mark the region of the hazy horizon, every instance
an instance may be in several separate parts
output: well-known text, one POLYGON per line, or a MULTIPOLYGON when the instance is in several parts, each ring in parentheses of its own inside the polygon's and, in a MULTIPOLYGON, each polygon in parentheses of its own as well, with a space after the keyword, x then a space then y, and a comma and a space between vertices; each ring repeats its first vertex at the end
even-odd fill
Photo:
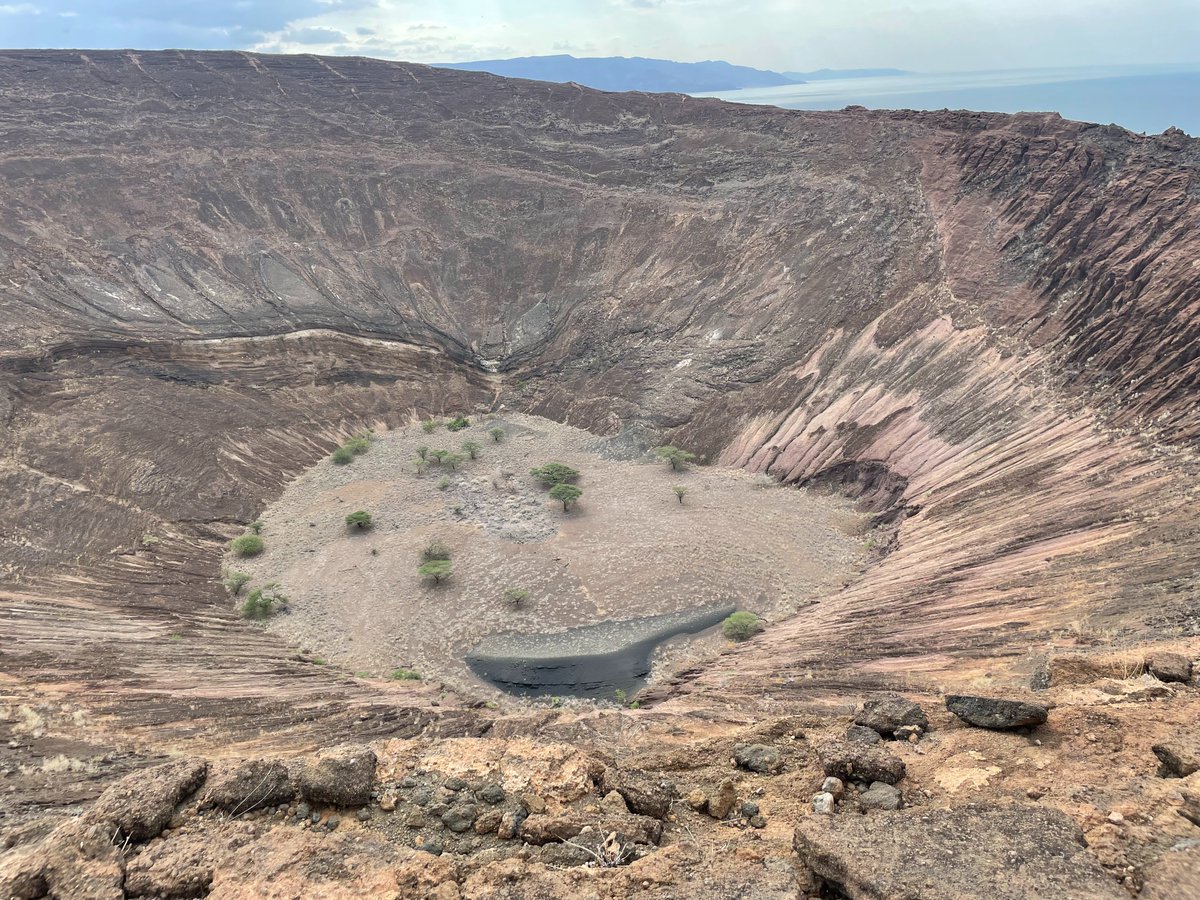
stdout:
POLYGON ((142 0, 3 0, 0 4, 0 44, 6 47, 108 49, 236 49, 269 52, 370 56, 431 64, 565 54, 581 57, 640 57, 686 62, 720 61, 778 72, 865 68, 895 68, 927 73, 1105 65, 1200 65, 1200 0, 1160 0, 1151 7, 1135 0, 1013 0, 1000 6, 989 0, 910 0, 901 9, 887 0, 861 0, 857 3, 780 0, 564 0, 550 8, 530 0, 415 2, 408 0, 180 0, 167 4, 142 0))

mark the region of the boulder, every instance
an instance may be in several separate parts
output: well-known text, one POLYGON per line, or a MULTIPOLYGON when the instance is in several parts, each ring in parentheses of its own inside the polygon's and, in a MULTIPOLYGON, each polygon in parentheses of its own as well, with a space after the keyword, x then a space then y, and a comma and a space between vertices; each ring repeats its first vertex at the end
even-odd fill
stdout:
POLYGON ((661 819, 666 817, 669 812, 673 797, 670 791, 648 777, 632 771, 622 770, 609 766, 604 769, 601 778, 600 789, 603 795, 615 791, 622 797, 630 810, 635 813, 661 819))
POLYGON ((367 747, 349 745, 324 751, 306 762, 299 774, 299 786, 302 796, 311 801, 339 806, 359 806, 370 802, 374 784, 377 761, 375 753, 367 747))
POLYGON ((79 900, 123 900, 126 871, 119 838, 108 823, 87 822, 80 818, 59 827, 39 843, 5 855, 0 860, 0 898, 7 900, 32 900, 45 897, 79 900))
POLYGON ((244 759, 215 762, 210 767, 209 774, 199 798, 200 809, 216 808, 236 813, 287 802, 296 797, 297 791, 289 776, 288 768, 281 762, 263 759, 244 759))
POLYGON ((1200 770, 1200 739, 1182 739, 1153 745, 1151 749, 1160 761, 1159 776, 1166 778, 1184 778, 1200 770))
POLYGON ((702 812, 706 810, 709 803, 709 799, 707 795, 703 790, 697 789, 693 789, 684 796, 684 800, 690 808, 697 812, 702 812))
POLYGON ((1151 655, 1147 658, 1147 668, 1152 675, 1164 682, 1171 682, 1186 683, 1190 681, 1192 673, 1192 661, 1181 654, 1169 652, 1159 652, 1151 655))
POLYGON ((617 815, 607 815, 595 816, 577 813, 566 813, 558 815, 535 814, 528 817, 522 822, 518 830, 519 836, 529 844, 542 845, 553 842, 571 840, 588 827, 607 833, 616 832, 620 843, 658 844, 662 836, 662 822, 654 818, 633 814, 623 816, 617 815))
POLYGON ((456 803, 440 815, 440 819, 443 825, 450 831, 456 833, 461 833, 470 829, 478 817, 478 808, 468 803, 456 803))
POLYGON ((871 745, 881 743, 882 739, 881 735, 874 729, 855 724, 848 727, 846 734, 846 740, 851 742, 871 745))
POLYGON ((737 803, 737 792, 734 783, 731 779, 725 779, 719 785, 714 795, 709 798, 707 810, 709 815, 718 820, 723 820, 730 814, 737 803))
POLYGON ((896 810, 900 808, 902 801, 902 795, 900 790, 892 785, 877 781, 872 783, 868 789, 860 793, 858 798, 860 804, 864 809, 879 810, 896 810))
POLYGON ((950 695, 946 697, 947 709, 967 724, 977 727, 995 730, 1006 730, 1040 725, 1046 721, 1050 707, 1035 703, 965 695, 950 695))
POLYGON ((738 767, 753 772, 761 774, 778 774, 783 768, 782 755, 778 749, 769 745, 761 744, 745 744, 734 746, 734 759, 738 767))
POLYGON ((981 804, 946 810, 881 811, 867 816, 812 816, 801 819, 795 830, 794 848, 802 865, 834 895, 852 898, 903 898, 907 900, 1027 900, 1032 897, 1070 900, 1128 900, 1128 896, 1085 850, 1083 835, 1073 821, 1057 810, 1029 805, 1000 806, 981 804))
POLYGON ((893 785, 904 777, 905 765, 902 760, 881 748, 857 744, 848 744, 832 741, 817 748, 825 776, 835 777, 844 781, 851 780, 862 782, 879 781, 893 785))
POLYGON ((124 778, 103 792, 92 807, 84 815, 83 820, 88 823, 100 823, 116 829, 122 837, 137 841, 146 841, 160 834, 170 820, 177 805, 196 790, 204 780, 208 767, 204 760, 184 759, 138 771, 124 778))
POLYGON ((898 729, 908 726, 914 727, 924 731, 928 729, 928 719, 922 708, 916 703, 901 697, 897 696, 868 701, 854 720, 856 725, 869 728, 885 737, 893 737, 898 729))

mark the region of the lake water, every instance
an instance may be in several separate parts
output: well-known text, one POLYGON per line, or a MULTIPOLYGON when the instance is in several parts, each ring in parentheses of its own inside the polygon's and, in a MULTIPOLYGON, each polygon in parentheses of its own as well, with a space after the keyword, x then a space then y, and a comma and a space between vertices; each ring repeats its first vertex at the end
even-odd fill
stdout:
POLYGON ((748 104, 765 104, 798 109, 839 109, 851 104, 876 109, 965 109, 1013 113, 1023 111, 1055 111, 1069 119, 1107 124, 1114 123, 1137 132, 1158 133, 1173 125, 1193 135, 1200 135, 1200 63, 1187 66, 1119 66, 923 74, 817 81, 803 84, 699 94, 748 104))

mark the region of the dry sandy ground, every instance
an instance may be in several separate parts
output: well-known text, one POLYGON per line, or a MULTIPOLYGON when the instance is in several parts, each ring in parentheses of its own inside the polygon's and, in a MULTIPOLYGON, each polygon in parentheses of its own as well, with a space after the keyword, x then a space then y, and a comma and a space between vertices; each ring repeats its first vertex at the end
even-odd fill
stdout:
MULTIPOLYGON (((293 482, 263 516, 266 551, 258 557, 226 563, 255 577, 250 587, 276 580, 290 599, 290 610, 268 625, 303 651, 353 671, 379 677, 405 666, 463 689, 483 688, 462 662, 463 655, 486 635, 508 631, 542 632, 728 602, 756 612, 769 622, 789 616, 853 579, 865 563, 863 518, 843 499, 778 488, 761 488, 747 473, 703 466, 679 474, 653 459, 618 460, 594 434, 535 417, 507 414, 452 434, 443 428, 426 435, 418 425, 377 435, 369 451, 343 467, 325 460, 293 482), (548 461, 562 461, 581 471, 582 500, 567 514, 527 472, 548 461), (456 450, 469 438, 482 444, 481 456, 451 473, 432 466, 419 478, 412 464, 418 445, 456 450), (454 576, 438 586, 422 583, 416 572, 421 549, 435 536, 451 547, 454 576), (369 532, 348 530, 343 517, 359 508, 371 512, 375 523, 369 532), (530 597, 516 610, 502 596, 509 585, 529 589, 530 597), (504 427, 504 441, 493 443, 487 429, 504 427), (681 505, 671 489, 677 484, 689 489, 681 505), (452 483, 441 491, 436 484, 447 474, 452 483)), ((671 653, 690 662, 725 645, 711 633, 684 647, 675 642, 671 653)))

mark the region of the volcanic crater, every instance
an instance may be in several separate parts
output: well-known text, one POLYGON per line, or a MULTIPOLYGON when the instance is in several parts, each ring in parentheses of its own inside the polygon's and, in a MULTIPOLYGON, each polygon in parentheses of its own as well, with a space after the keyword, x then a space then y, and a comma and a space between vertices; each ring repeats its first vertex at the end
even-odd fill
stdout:
POLYGON ((1 773, 2 887, 21 896, 678 896, 896 895, 965 896, 973 883, 997 896, 1168 896, 1195 860, 1195 775, 1186 771, 1199 703, 1189 661, 1200 655, 1196 440, 1200 435, 1200 142, 1176 132, 1150 137, 1044 114, 879 111, 797 112, 674 95, 617 94, 376 60, 172 51, 0 51, 0 444, 1 773), (640 709, 495 707, 493 691, 450 666, 493 626, 520 630, 679 610, 712 596, 764 613, 766 631, 733 648, 714 638, 640 694, 640 709), (419 421, 494 414, 514 439, 457 474, 450 494, 384 468, 424 438, 419 421), (881 787, 856 783, 842 742, 861 702, 899 692, 931 709, 926 732, 870 752, 881 787), (261 515, 268 549, 249 566, 294 594, 294 611, 264 627, 245 621, 221 582, 226 545, 261 515), (579 509, 565 515, 522 486, 514 515, 494 516, 491 470, 505 455, 516 475, 559 454, 585 472, 579 509), (900 858, 863 872, 879 834, 928 834, 977 829, 936 892, 900 858), (944 693, 1031 697, 1052 710, 1035 733, 979 731, 940 708, 944 693), (458 571, 438 600, 415 576, 415 551, 435 530, 457 549, 458 571), (350 577, 308 537, 373 504, 378 526, 335 542, 361 557, 350 577), (703 457, 681 505, 646 450, 667 443, 703 457), (836 801, 867 816, 825 815, 808 800, 836 772, 848 782, 836 801), (281 784, 270 804, 221 801, 220 785, 269 782, 281 784), (377 445, 334 475, 326 457, 365 428, 377 445), (532 591, 528 610, 501 614, 495 588, 518 580, 532 591), (420 682, 353 677, 411 664, 429 672, 420 682), (619 861, 572 839, 620 834, 619 861), (1032 853, 1028 867, 988 868, 1016 846, 1032 853), (352 790, 328 774, 359 773, 352 790))

